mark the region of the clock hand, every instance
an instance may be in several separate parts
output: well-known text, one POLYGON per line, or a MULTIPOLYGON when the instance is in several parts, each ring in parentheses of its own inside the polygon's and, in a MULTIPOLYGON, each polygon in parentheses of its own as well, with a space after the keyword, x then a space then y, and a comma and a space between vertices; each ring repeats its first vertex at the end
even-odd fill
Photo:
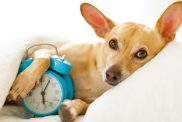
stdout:
POLYGON ((50 81, 51 80, 49 80, 45 87, 46 88, 42 91, 46 92, 44 91, 46 90, 48 85, 49 85, 50 81))
POLYGON ((43 90, 42 84, 43 80, 42 82, 43 78, 42 76, 40 80, 41 80, 41 86, 42 92, 41 90, 42 99, 42 103, 45 104, 45 92, 43 90))
POLYGON ((42 84, 43 80, 43 76, 42 75, 40 80, 41 82, 41 88, 43 92, 43 88, 42 84))
MULTIPOLYGON (((49 80, 44 89, 41 93, 42 97, 43 102, 42 100, 43 104, 45 104, 45 89, 46 91, 48 84, 49 86, 50 81, 51 80, 49 80)), ((42 82, 41 81, 41 83, 42 83, 42 82)))
POLYGON ((41 92, 42 98, 42 103, 45 104, 45 92, 43 91, 41 92))

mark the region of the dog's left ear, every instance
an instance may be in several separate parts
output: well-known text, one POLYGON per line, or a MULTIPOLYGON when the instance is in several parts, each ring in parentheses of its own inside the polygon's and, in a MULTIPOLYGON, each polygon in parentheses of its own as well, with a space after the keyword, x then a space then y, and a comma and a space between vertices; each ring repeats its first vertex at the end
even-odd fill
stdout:
POLYGON ((94 29, 96 34, 101 37, 104 37, 106 33, 110 31, 115 25, 114 23, 101 12, 95 7, 92 5, 88 3, 82 3, 80 7, 80 10, 82 15, 89 25, 91 25, 93 29, 94 29))
POLYGON ((170 41, 174 39, 175 37, 176 32, 177 30, 180 26, 182 22, 182 1, 177 1, 179 2, 176 2, 169 6, 162 15, 157 22, 156 26, 160 34, 161 34, 165 41, 169 42, 170 41))

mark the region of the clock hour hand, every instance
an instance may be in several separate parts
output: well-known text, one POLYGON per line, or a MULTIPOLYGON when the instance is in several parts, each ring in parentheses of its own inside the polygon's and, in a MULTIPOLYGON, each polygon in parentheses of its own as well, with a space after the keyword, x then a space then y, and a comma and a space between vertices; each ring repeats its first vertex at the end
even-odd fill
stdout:
POLYGON ((45 92, 43 91, 41 92, 42 98, 42 103, 45 104, 45 92))
POLYGON ((43 91, 43 87, 42 84, 43 80, 43 76, 42 75, 40 79, 41 85, 41 91, 43 91))

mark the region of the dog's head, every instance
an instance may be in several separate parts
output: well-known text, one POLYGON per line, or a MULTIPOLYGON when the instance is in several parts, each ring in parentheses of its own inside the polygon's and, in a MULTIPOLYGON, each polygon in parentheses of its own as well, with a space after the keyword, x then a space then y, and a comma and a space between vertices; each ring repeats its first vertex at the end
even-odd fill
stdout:
POLYGON ((174 39, 176 32, 180 25, 182 21, 182 2, 176 2, 169 6, 159 19, 156 24, 155 28, 153 29, 141 24, 133 23, 129 22, 121 25, 118 25, 112 21, 108 18, 95 7, 87 3, 83 3, 81 6, 81 12, 86 21, 92 26, 98 36, 104 38, 105 40, 104 44, 102 44, 98 53, 98 58, 97 62, 98 64, 99 70, 103 75, 103 79, 109 84, 113 86, 117 85, 119 83, 130 75, 136 70, 154 57, 166 44, 174 39))

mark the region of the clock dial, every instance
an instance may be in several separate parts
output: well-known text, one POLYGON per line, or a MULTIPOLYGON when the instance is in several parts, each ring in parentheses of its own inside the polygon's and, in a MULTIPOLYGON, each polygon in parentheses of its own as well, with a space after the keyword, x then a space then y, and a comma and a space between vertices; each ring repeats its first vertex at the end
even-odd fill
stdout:
POLYGON ((41 79, 39 85, 36 86, 27 96, 24 100, 25 103, 31 111, 41 114, 46 114, 52 111, 56 108, 57 108, 62 98, 62 92, 60 86, 55 78, 48 74, 44 74, 41 79))

